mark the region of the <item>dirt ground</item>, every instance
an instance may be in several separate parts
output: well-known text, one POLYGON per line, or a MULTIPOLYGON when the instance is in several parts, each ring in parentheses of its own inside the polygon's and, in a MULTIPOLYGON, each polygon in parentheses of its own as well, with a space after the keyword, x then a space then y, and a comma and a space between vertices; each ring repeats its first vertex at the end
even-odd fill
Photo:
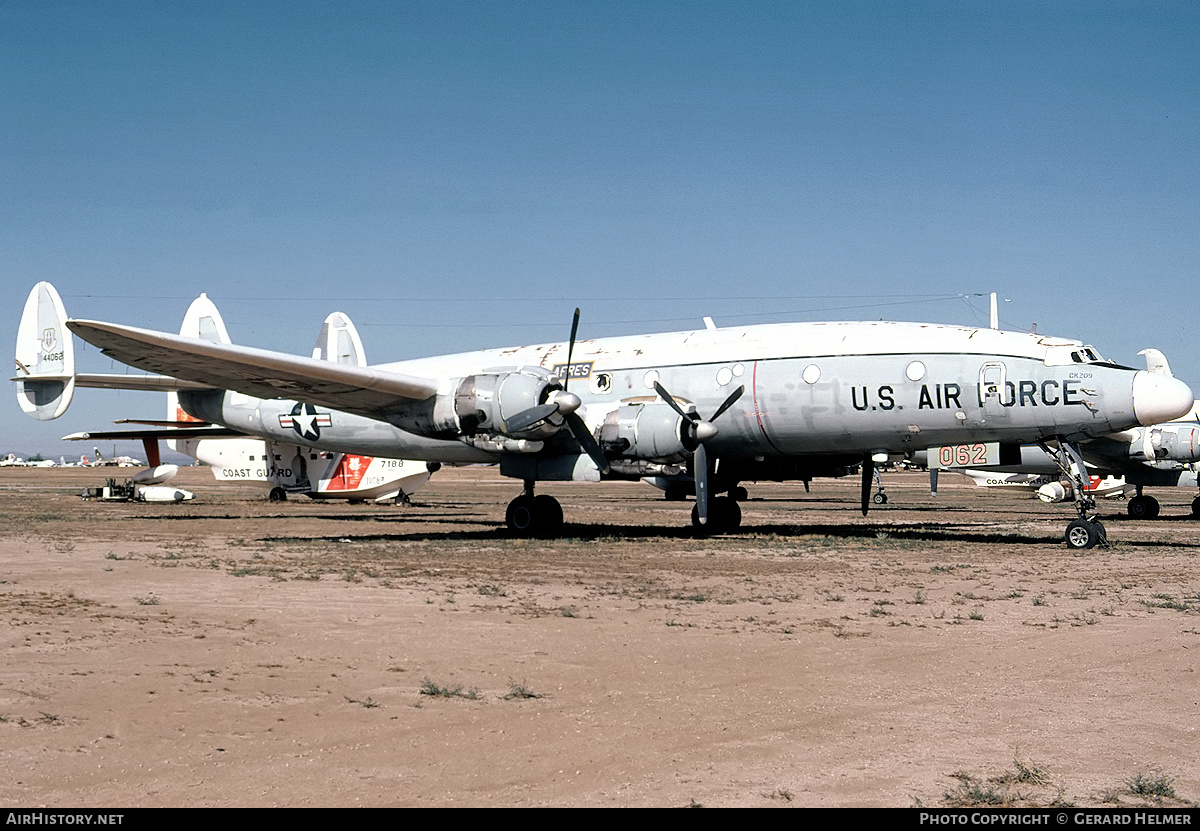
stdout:
POLYGON ((687 529, 687 508, 638 483, 545 485, 565 506, 567 538, 555 542, 511 540, 502 527, 504 505, 520 488, 489 469, 443 469, 408 507, 294 501, 271 505, 252 487, 216 485, 204 469, 184 469, 176 481, 198 496, 184 505, 89 504, 77 494, 106 475, 93 469, 6 469, 0 472, 0 797, 10 807, 599 805, 604 806, 937 806, 974 804, 1193 805, 1200 796, 1200 523, 1187 518, 1192 491, 1161 489, 1162 519, 1129 521, 1120 501, 1102 506, 1113 548, 1072 554, 1061 541, 1071 510, 944 476, 935 500, 922 474, 888 475, 889 504, 860 517, 856 481, 817 480, 810 495, 798 484, 752 484, 739 533, 699 540, 687 529))

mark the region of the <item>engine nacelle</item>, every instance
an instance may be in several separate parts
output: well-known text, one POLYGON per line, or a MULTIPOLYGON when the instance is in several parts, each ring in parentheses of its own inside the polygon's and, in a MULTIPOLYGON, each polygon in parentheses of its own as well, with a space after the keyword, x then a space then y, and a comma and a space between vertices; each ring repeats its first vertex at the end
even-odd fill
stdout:
POLYGON ((1200 427, 1188 425, 1172 425, 1145 429, 1151 430, 1151 440, 1156 460, 1189 462, 1200 461, 1200 427))
POLYGON ((541 367, 523 367, 511 371, 484 373, 468 376, 459 381, 453 396, 443 396, 435 410, 439 417, 439 427, 459 430, 464 436, 493 435, 527 439, 547 438, 563 426, 563 418, 555 412, 524 429, 514 431, 507 428, 507 422, 519 414, 547 404, 553 394, 561 390, 561 384, 556 376, 541 367))
POLYGON ((664 463, 684 462, 696 448, 689 426, 672 408, 662 403, 628 403, 607 414, 600 430, 600 446, 609 458, 633 458, 664 463))

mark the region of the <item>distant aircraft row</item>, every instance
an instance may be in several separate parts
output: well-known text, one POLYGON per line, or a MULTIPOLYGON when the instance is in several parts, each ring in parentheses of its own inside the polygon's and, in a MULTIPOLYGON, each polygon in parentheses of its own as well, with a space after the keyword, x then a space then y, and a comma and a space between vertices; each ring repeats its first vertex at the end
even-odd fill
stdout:
POLYGON ((1146 431, 1189 413, 1193 394, 1163 363, 1140 370, 1108 361, 1080 341, 988 328, 890 322, 778 324, 720 329, 710 319, 697 331, 577 341, 578 311, 568 341, 366 366, 353 329, 343 315, 331 315, 312 358, 232 345, 214 305, 203 295, 189 309, 182 335, 95 321, 69 320, 54 287, 40 282, 27 300, 17 340, 17 397, 24 411, 38 419, 56 418, 68 407, 76 386, 165 390, 174 393, 179 412, 166 427, 181 431, 229 431, 273 442, 299 442, 318 451, 446 463, 492 463, 524 485, 506 511, 506 523, 515 535, 559 535, 565 520, 557 500, 534 491, 539 481, 689 476, 696 494, 691 521, 704 533, 737 528, 742 481, 808 479, 831 469, 859 465, 863 512, 869 508, 875 466, 891 457, 950 452, 963 468, 1019 463, 1021 445, 1041 445, 1071 483, 1077 515, 1064 534, 1068 546, 1087 549, 1105 538, 1085 483, 1089 474, 1083 448, 1135 430, 1144 460, 1159 459, 1167 434, 1146 431), (76 375, 70 331, 124 363, 160 375, 144 377, 76 375))

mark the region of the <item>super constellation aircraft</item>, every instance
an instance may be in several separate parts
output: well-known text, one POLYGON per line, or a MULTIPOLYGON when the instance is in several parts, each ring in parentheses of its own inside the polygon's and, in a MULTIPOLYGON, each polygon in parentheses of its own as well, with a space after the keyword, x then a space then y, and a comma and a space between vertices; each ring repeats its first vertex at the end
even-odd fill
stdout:
MULTIPOLYGON (((17 345, 18 400, 34 418, 56 418, 67 405, 75 382, 61 343, 65 327, 118 361, 189 382, 179 393, 180 406, 193 417, 273 440, 288 435, 300 418, 308 445, 325 449, 446 462, 492 462, 525 485, 507 509, 506 522, 515 533, 556 535, 564 520, 557 500, 534 492, 537 481, 653 476, 665 466, 690 464, 696 487, 693 524, 718 531, 738 526, 741 509, 729 496, 710 496, 776 470, 794 476, 810 464, 862 463, 864 512, 869 502, 874 463, 890 454, 955 445, 981 463, 1023 443, 1055 438, 1074 477, 1086 477, 1077 441, 1183 416, 1194 402, 1191 390, 1178 379, 1107 362, 1079 341, 990 329, 894 322, 776 324, 576 341, 577 319, 565 343, 485 350, 364 368, 97 321, 66 320, 58 294, 44 282, 35 287, 26 306, 17 345)), ((1093 505, 1082 486, 1076 489, 1079 518, 1068 526, 1066 540, 1073 547, 1091 547, 1103 538, 1103 527, 1086 515, 1093 505)))

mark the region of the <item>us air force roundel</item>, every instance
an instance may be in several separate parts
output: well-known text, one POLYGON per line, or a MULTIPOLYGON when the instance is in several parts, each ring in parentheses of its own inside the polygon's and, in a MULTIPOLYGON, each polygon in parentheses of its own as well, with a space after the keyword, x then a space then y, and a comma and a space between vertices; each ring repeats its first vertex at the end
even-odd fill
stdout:
POLYGON ((320 427, 329 427, 332 423, 330 413, 317 413, 314 406, 310 404, 297 403, 292 409, 291 414, 280 414, 279 419, 280 426, 286 428, 290 427, 303 439, 307 441, 317 441, 320 437, 320 427))

